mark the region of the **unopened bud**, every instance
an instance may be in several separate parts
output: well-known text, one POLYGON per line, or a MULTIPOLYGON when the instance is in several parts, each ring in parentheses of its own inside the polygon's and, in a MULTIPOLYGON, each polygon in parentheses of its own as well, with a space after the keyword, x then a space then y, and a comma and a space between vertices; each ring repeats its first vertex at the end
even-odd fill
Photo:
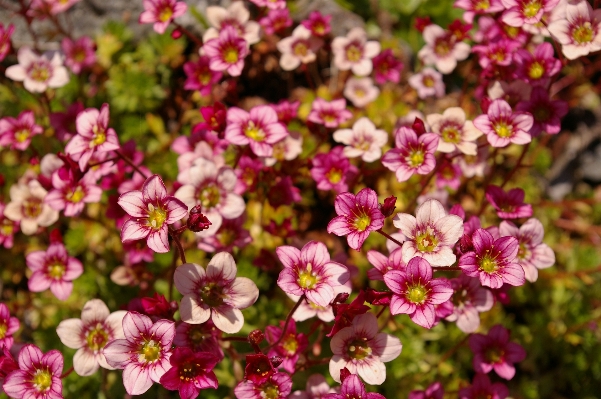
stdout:
POLYGON ((255 345, 259 345, 265 338, 265 336, 263 332, 259 329, 254 329, 256 330, 251 331, 248 336, 248 340, 251 344, 255 345))
POLYGON ((182 31, 179 29, 177 28, 172 31, 171 36, 174 39, 179 39, 182 35, 182 31))
POLYGON ((334 300, 333 303, 343 303, 347 301, 349 297, 349 293, 343 293, 345 292, 337 294, 337 295, 334 300))
POLYGON ((426 130, 424 122, 420 119, 421 118, 416 117, 412 126, 412 128, 418 136, 420 136, 426 133, 426 130))
POLYGON ((385 217, 389 217, 393 214, 396 207, 395 205, 396 203, 397 198, 394 196, 390 196, 384 200, 383 204, 379 204, 379 208, 382 213, 385 217))
POLYGON ((488 109, 493 100, 489 99, 491 98, 485 97, 481 100, 481 108, 483 113, 488 113, 488 109))
POLYGON ((270 358, 270 361, 273 367, 276 368, 283 362, 283 359, 279 356, 274 356, 270 358))
POLYGON ((202 207, 201 205, 196 205, 191 209, 189 213, 189 217, 187 221, 187 226, 191 231, 195 232, 199 232, 208 229, 211 224, 212 224, 206 216, 201 213, 202 207))
POLYGON ((341 369, 340 372, 340 377, 341 383, 343 383, 345 379, 351 375, 350 371, 345 367, 346 368, 341 369))

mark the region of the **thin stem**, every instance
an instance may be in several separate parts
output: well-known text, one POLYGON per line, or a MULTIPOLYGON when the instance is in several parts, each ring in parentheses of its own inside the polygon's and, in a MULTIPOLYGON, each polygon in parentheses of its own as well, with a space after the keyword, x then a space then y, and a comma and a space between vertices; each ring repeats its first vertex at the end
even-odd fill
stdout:
POLYGON ((310 88, 314 91, 315 91, 315 86, 311 77, 308 70, 307 64, 303 64, 302 66, 302 70, 303 70, 308 84, 310 88))
POLYGON ((180 24, 174 21, 173 20, 173 24, 183 33, 191 40, 196 43, 199 47, 203 47, 203 40, 197 37, 191 32, 180 24))
POLYGON ((113 152, 126 163, 130 166, 138 173, 146 179, 150 178, 138 167, 138 166, 134 164, 132 160, 131 160, 126 156, 120 152, 116 150, 113 152))
POLYGON ((170 269, 170 275, 169 288, 168 295, 169 301, 171 301, 173 297, 174 276, 174 275, 177 265, 178 252, 174 252, 170 269))
POLYGON ((376 318, 379 318, 384 312, 388 307, 389 306, 383 306, 381 310, 380 310, 376 316, 376 318))
POLYGON ((399 241, 391 236, 387 233, 380 229, 376 230, 376 231, 385 237, 401 247, 402 247, 403 244, 399 241))
POLYGON ((291 319, 293 315, 300 305, 305 298, 305 294, 303 294, 291 310, 287 316, 285 323, 283 327, 281 336, 279 337, 277 341, 270 345, 267 349, 270 349, 280 343, 286 334, 287 328, 291 319))
POLYGON ((59 377, 62 379, 66 378, 69 375, 74 371, 74 368, 72 367, 70 368, 64 373, 59 377))
POLYGON ((513 176, 520 166, 520 165, 524 158, 530 146, 530 142, 524 146, 521 154, 517 161, 517 162, 514 167, 505 178, 503 182, 500 187, 503 188, 509 181, 513 176))
POLYGON ((178 250, 182 263, 183 264, 187 263, 185 255, 185 252, 180 240, 179 239, 179 234, 177 234, 170 226, 169 229, 169 234, 172 238, 178 249, 178 250))
POLYGON ((471 334, 467 334, 463 339, 458 342, 451 348, 446 352, 438 362, 439 366, 440 365, 456 352, 468 339, 470 335, 471 334))

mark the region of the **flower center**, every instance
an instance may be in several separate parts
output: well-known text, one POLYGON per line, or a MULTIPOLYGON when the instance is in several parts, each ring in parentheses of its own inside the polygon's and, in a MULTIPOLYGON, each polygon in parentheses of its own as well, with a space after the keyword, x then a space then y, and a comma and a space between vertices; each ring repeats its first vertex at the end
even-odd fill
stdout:
POLYGON ((238 48, 231 45, 223 49, 223 53, 222 53, 224 61, 229 64, 234 64, 238 62, 239 58, 239 53, 238 48))
POLYGON ((583 44, 591 42, 593 38, 594 34, 591 23, 588 20, 572 30, 572 37, 574 41, 578 44, 583 44))
POLYGON ((551 111, 547 106, 546 104, 539 104, 532 110, 532 114, 534 118, 537 122, 545 122, 549 120, 551 116, 551 111))
POLYGON ((90 143, 90 148, 103 144, 106 140, 106 132, 104 128, 96 124, 96 125, 93 126, 92 130, 94 135, 93 139, 90 143))
POLYGON ((356 63, 360 61, 362 57, 362 50, 360 46, 358 44, 353 42, 346 47, 346 54, 347 60, 351 62, 356 63))
POLYGON ((526 245, 525 243, 519 243, 519 247, 517 257, 519 260, 523 260, 528 258, 530 255, 530 251, 526 245))
POLYGON ((38 392, 44 392, 50 389, 52 382, 52 374, 46 369, 38 369, 33 376, 32 382, 38 392))
POLYGON ((244 130, 245 135, 251 139, 255 141, 260 142, 264 141, 266 137, 265 133, 261 127, 256 125, 253 121, 249 121, 245 129, 244 130))
POLYGON ((294 334, 290 334, 286 337, 285 337, 281 345, 288 353, 288 354, 293 355, 297 352, 298 346, 298 342, 295 335, 294 334))
POLYGON ((149 203, 148 206, 148 220, 147 218, 148 225, 157 230, 162 227, 167 217, 167 212, 159 206, 155 207, 153 204, 149 203))
POLYGON ((298 56, 306 56, 308 52, 308 48, 305 42, 303 41, 298 41, 294 44, 293 49, 293 53, 298 56))
POLYGON ((453 124, 448 124, 441 129, 441 134, 443 141, 448 143, 457 144, 461 141, 461 134, 459 130, 460 129, 457 125, 453 124))
POLYGON ((188 339, 193 345, 192 349, 197 349, 201 347, 201 345, 211 336, 205 332, 200 325, 193 325, 188 332, 188 339))
POLYGON ((503 30, 508 37, 513 39, 517 37, 520 32, 520 28, 511 26, 509 25, 504 25, 503 28, 503 30))
POLYGON ((153 340, 146 341, 146 339, 140 351, 140 361, 149 363, 157 361, 161 355, 161 349, 158 343, 153 340))
POLYGON ((479 265, 481 270, 487 273, 492 273, 496 272, 499 268, 499 266, 495 258, 491 256, 487 253, 479 259, 479 265))
POLYGON ((22 129, 15 132, 15 139, 18 143, 22 143, 29 139, 30 135, 30 130, 28 129, 22 129))
POLYGON ((499 363, 503 361, 504 353, 504 352, 501 348, 495 347, 489 347, 485 352, 485 358, 489 364, 494 364, 499 363))
POLYGON ((187 362, 182 365, 179 369, 179 376, 180 380, 184 381, 189 382, 195 378, 198 374, 198 364, 190 363, 192 362, 187 362))
POLYGON ((326 177, 331 184, 335 184, 339 183, 342 179, 343 175, 341 170, 340 169, 332 168, 326 173, 326 177))
POLYGON ((1 339, 5 338, 7 330, 8 330, 8 326, 5 320, 1 320, 3 321, 0 321, 0 339, 1 339))
POLYGON ((22 211, 25 217, 32 219, 37 218, 42 212, 42 201, 37 198, 27 198, 23 203, 22 207, 22 211))
POLYGON ((109 337, 108 333, 106 332, 102 323, 98 322, 95 327, 87 332, 86 339, 87 344, 90 349, 96 352, 103 348, 108 343, 109 337))
POLYGON ((422 84, 426 87, 434 87, 435 83, 435 80, 429 75, 424 75, 422 79, 422 84))
POLYGON ((73 191, 66 196, 67 200, 73 203, 78 203, 82 201, 85 196, 85 193, 82 187, 78 185, 73 191))
POLYGON ((222 287, 213 282, 209 282, 205 286, 201 288, 200 294, 201 300, 205 303, 210 307, 216 307, 222 305, 224 301, 224 296, 222 287))
POLYGON ((474 12, 475 11, 482 11, 486 10, 490 7, 490 3, 489 0, 479 0, 481 1, 476 1, 473 5, 474 12))
POLYGON ((364 231, 369 227, 371 223, 371 219, 369 215, 363 211, 362 210, 361 214, 356 217, 353 224, 358 231, 364 231))
POLYGON ((543 65, 538 61, 534 61, 530 66, 528 73, 528 76, 532 79, 540 79, 543 75, 545 73, 545 69, 543 65))
POLYGON ((420 148, 416 149, 412 149, 410 153, 406 158, 407 162, 411 167, 416 168, 422 165, 425 159, 425 154, 423 150, 420 145, 420 148))
POLYGON ((429 225, 424 232, 422 232, 416 236, 416 243, 417 249, 421 252, 433 252, 438 246, 439 240, 436 234, 432 228, 429 225))
POLYGON ((55 280, 61 280, 66 271, 66 267, 64 263, 62 261, 58 260, 54 260, 54 262, 49 265, 47 269, 47 273, 49 277, 55 280))
POLYGON ((318 283, 319 279, 316 273, 312 269, 312 264, 308 263, 305 270, 299 272, 297 281, 300 287, 304 289, 313 289, 316 285, 318 283))
POLYGON ((408 286, 406 293, 406 298, 411 302, 417 304, 423 304, 426 300, 428 296, 428 291, 426 287, 419 283, 408 286))
POLYGON ((199 199, 202 206, 206 209, 211 209, 215 207, 220 203, 221 199, 221 194, 218 186, 214 183, 210 183, 202 189, 199 195, 199 199))
POLYGON ((50 78, 51 74, 50 69, 49 71, 48 65, 42 62, 35 62, 31 65, 29 74, 32 79, 39 82, 46 82, 50 78))
POLYGON ((363 337, 364 338, 359 338, 354 340, 350 342, 347 348, 347 352, 348 356, 352 359, 361 360, 372 355, 372 350, 367 343, 367 338, 363 337))
POLYGON ((335 123, 337 120, 336 115, 330 112, 323 111, 320 116, 322 116, 321 117, 325 123, 335 123))
POLYGON ((278 387, 272 384, 269 383, 261 389, 264 391, 261 393, 261 397, 265 399, 279 399, 280 395, 278 387))
POLYGON ((502 138, 508 138, 512 136, 514 132, 513 131, 513 126, 508 124, 504 121, 497 121, 493 126, 493 128, 497 135, 502 138))
POLYGON ((539 0, 531 0, 531 1, 523 5, 523 13, 526 18, 533 18, 537 15, 541 8, 541 4, 539 0))
POLYGON ((168 7, 163 8, 158 17, 158 18, 161 22, 165 22, 169 21, 172 17, 173 16, 173 12, 172 8, 167 6, 168 7))
POLYGON ((14 225, 12 221, 8 219, 4 219, 0 224, 0 235, 5 236, 9 236, 13 234, 14 230, 14 225))
POLYGON ((434 51, 437 56, 442 58, 448 56, 451 51, 451 43, 449 43, 449 38, 447 37, 443 37, 436 40, 435 43, 434 47, 434 51))

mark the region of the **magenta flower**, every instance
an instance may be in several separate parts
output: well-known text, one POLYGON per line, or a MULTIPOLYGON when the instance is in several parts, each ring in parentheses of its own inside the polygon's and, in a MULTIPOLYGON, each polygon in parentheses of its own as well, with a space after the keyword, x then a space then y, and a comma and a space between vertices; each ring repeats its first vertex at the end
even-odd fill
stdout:
POLYGON ((172 390, 178 390, 181 399, 194 399, 199 396, 200 390, 210 388, 216 389, 219 385, 213 369, 220 360, 220 358, 211 353, 205 352, 195 352, 191 349, 187 347, 176 347, 170 359, 171 367, 160 379, 160 383, 167 389, 172 390))
POLYGON ((255 382, 249 379, 241 382, 234 388, 234 393, 237 399, 287 399, 292 389, 292 380, 287 373, 278 372, 273 374, 268 378, 264 380, 255 382))
POLYGON ((66 57, 65 64, 70 68, 73 73, 78 74, 84 69, 93 66, 96 61, 95 48, 94 40, 87 36, 83 36, 76 40, 72 40, 66 36, 61 43, 61 47, 66 57))
POLYGON ((580 1, 574 4, 565 4, 565 18, 555 20, 549 24, 548 29, 552 37, 562 45, 562 51, 566 58, 572 60, 596 51, 601 50, 601 9, 594 10, 587 1, 580 1))
POLYGON ((12 346, 14 341, 12 334, 16 332, 19 328, 20 324, 19 320, 15 317, 11 317, 8 307, 4 303, 0 303, 0 350, 4 348, 9 350, 12 346))
POLYGON ((376 317, 373 313, 365 313, 354 317, 351 326, 343 328, 334 335, 330 342, 330 346, 333 354, 329 364, 329 370, 332 377, 337 382, 341 382, 341 370, 346 367, 353 374, 359 374, 367 384, 380 385, 386 380, 386 368, 384 364, 397 358, 401 354, 402 344, 398 338, 388 334, 378 332, 378 325, 376 317))
POLYGON ((503 11, 504 7, 500 0, 455 0, 454 6, 466 10, 462 18, 468 23, 472 23, 475 15, 479 15, 498 12, 503 11))
POLYGON ((514 219, 532 216, 533 211, 531 204, 524 204, 525 193, 523 189, 519 188, 510 189, 510 190, 506 192, 500 187, 493 185, 489 185, 486 189, 486 198, 496 210, 499 218, 506 219, 514 219))
POLYGON ((52 176, 52 182, 54 189, 49 192, 44 201, 52 208, 59 211, 64 210, 65 216, 77 216, 83 211, 85 203, 95 203, 100 201, 102 194, 102 189, 98 186, 92 173, 88 172, 81 179, 77 181, 73 178, 64 179, 57 171, 52 176))
POLYGON ((533 124, 530 133, 534 138, 544 132, 548 134, 556 134, 560 132, 561 128, 561 120, 568 112, 568 103, 561 100, 552 101, 549 96, 549 92, 545 88, 537 86, 532 89, 530 100, 521 102, 516 105, 516 110, 526 112, 532 114, 533 118, 533 124))
POLYGON ((177 325, 173 344, 177 347, 187 347, 191 349, 195 352, 207 352, 211 353, 220 359, 224 358, 224 354, 218 340, 222 335, 221 331, 217 329, 211 321, 207 319, 207 322, 200 324, 189 324, 185 322, 182 322, 177 325))
POLYGON ((215 84, 221 79, 223 73, 214 71, 209 66, 210 62, 208 57, 201 55, 197 61, 189 61, 184 64, 183 68, 187 78, 184 84, 184 89, 189 90, 198 90, 202 95, 206 96, 210 94, 213 86, 215 84))
POLYGON ((435 382, 429 386, 426 390, 415 390, 410 392, 408 399, 444 399, 444 390, 440 382, 435 382))
POLYGON ((517 262, 523 267, 526 279, 531 282, 535 282, 538 277, 538 270, 550 267, 555 263, 555 255, 552 249, 547 245, 542 242, 544 235, 544 231, 542 223, 538 219, 530 218, 519 228, 509 221, 502 221, 499 227, 499 232, 501 236, 511 236, 517 238, 519 243, 519 247, 517 255, 517 262))
POLYGON ((356 374, 350 374, 343 379, 341 386, 340 393, 328 393, 320 397, 322 399, 347 399, 351 398, 372 399, 385 399, 385 397, 378 393, 367 392, 363 383, 360 379, 356 374))
POLYGON ((480 320, 479 313, 485 312, 491 309, 494 304, 494 300, 493 295, 489 289, 482 287, 478 279, 462 274, 457 278, 450 280, 451 286, 454 292, 449 304, 451 309, 452 313, 445 317, 448 321, 455 322, 460 330, 468 334, 476 331, 480 324, 480 320))
POLYGON ((8 147, 22 151, 28 148, 31 142, 32 137, 40 134, 43 132, 43 128, 35 123, 35 118, 32 111, 22 111, 17 118, 7 117, 0 119, 0 146, 8 147))
POLYGON ((524 269, 516 261, 519 245, 518 240, 514 237, 502 237, 495 240, 492 234, 483 229, 477 229, 472 236, 472 241, 474 250, 463 254, 459 260, 458 265, 467 276, 479 278, 482 285, 495 289, 499 288, 504 284, 515 286, 523 285, 525 281, 524 269))
POLYGON ((143 3, 145 11, 140 14, 139 19, 139 24, 146 24, 153 23, 153 27, 154 31, 160 34, 164 33, 168 25, 176 18, 184 14, 187 9, 187 4, 184 2, 180 2, 176 0, 144 0, 143 3))
POLYGON ((137 312, 127 312, 122 321, 123 330, 125 338, 112 340, 103 348, 107 363, 112 367, 118 369, 123 369, 123 382, 128 395, 139 395, 144 393, 152 386, 153 382, 159 383, 161 378, 171 367, 170 361, 172 344, 175 334, 175 323, 164 319, 159 320, 153 324, 150 318, 137 312))
POLYGON ((524 360, 526 356, 525 350, 518 344, 513 342, 509 342, 509 330, 500 325, 495 325, 489 331, 488 335, 478 334, 472 334, 469 338, 469 346, 474 353, 473 366, 476 372, 486 374, 493 370, 503 379, 511 380, 515 374, 515 368, 513 364, 524 360))
POLYGON ((48 205, 44 203, 47 192, 37 180, 30 180, 27 184, 21 183, 11 186, 10 191, 11 202, 8 203, 4 209, 4 216, 10 220, 20 223, 20 228, 23 233, 27 235, 31 235, 37 232, 39 226, 45 227, 49 226, 58 220, 59 212, 53 209, 48 205))
POLYGON ((309 376, 306 383, 306 387, 305 391, 296 391, 291 394, 288 399, 324 399, 326 394, 337 392, 327 384, 326 378, 320 374, 314 374, 309 376))
POLYGON ((10 50, 11 46, 10 41, 11 41, 11 37, 15 29, 14 25, 10 24, 6 27, 0 22, 0 62, 3 61, 6 56, 10 50))
POLYGON ((308 121, 319 124, 322 124, 327 127, 331 128, 335 128, 348 120, 352 117, 352 113, 346 109, 346 100, 342 98, 330 102, 318 97, 313 101, 311 110, 307 118, 308 121))
POLYGON ((351 164, 348 158, 343 155, 343 146, 336 146, 326 154, 317 154, 312 161, 312 167, 310 172, 312 177, 315 181, 319 190, 334 190, 340 193, 341 192, 348 190, 348 184, 358 175, 358 171, 357 167, 351 164))
POLYGON ((77 134, 70 141, 65 148, 66 153, 73 156, 75 160, 79 161, 80 170, 84 171, 90 159, 95 152, 104 152, 116 150, 120 149, 117 136, 114 129, 108 127, 109 117, 109 105, 104 103, 99 111, 94 108, 89 108, 78 114, 76 121, 77 134))
POLYGON ((280 65, 284 70, 289 71, 293 70, 302 64, 307 64, 316 60, 316 53, 323 44, 322 40, 313 36, 312 35, 310 30, 299 24, 294 30, 291 35, 282 39, 277 43, 277 47, 281 54, 280 61, 280 65))
POLYGON ((237 145, 249 145, 254 154, 260 157, 270 157, 273 153, 273 144, 285 138, 288 134, 286 127, 278 121, 277 113, 273 108, 267 105, 262 105, 251 108, 250 113, 236 107, 228 108, 227 115, 227 126, 225 132, 225 139, 231 143, 237 145))
POLYGON ((477 399, 481 398, 500 399, 508 398, 509 392, 506 386, 501 383, 496 383, 492 384, 488 376, 485 374, 477 373, 474 378, 471 386, 459 389, 459 399, 477 399))
POLYGON ((360 27, 355 27, 349 31, 346 37, 336 37, 332 42, 332 50, 334 54, 334 64, 341 70, 351 70, 356 76, 365 76, 371 74, 373 66, 372 60, 380 51, 381 47, 379 42, 375 41, 367 41, 367 35, 364 29, 360 27))
POLYGON ((29 290, 33 292, 41 292, 50 288, 51 292, 60 300, 66 300, 71 294, 73 287, 72 281, 79 277, 83 272, 83 266, 81 262, 75 258, 68 256, 67 250, 63 244, 59 242, 51 243, 46 251, 36 251, 29 253, 26 257, 26 263, 28 268, 34 272, 29 279, 28 284, 29 290))
POLYGON ((327 248, 322 242, 310 241, 300 250, 291 246, 280 246, 275 250, 284 267, 278 278, 278 286, 286 293, 299 296, 304 295, 312 302, 319 306, 327 307, 335 296, 335 290, 346 283, 350 276, 347 267, 339 263, 331 261, 327 248))
POLYGON ((317 10, 311 12, 306 20, 301 21, 301 24, 306 28, 310 30, 313 35, 320 38, 326 36, 331 30, 331 23, 332 15, 323 15, 317 10))
POLYGON ((373 190, 369 188, 363 188, 357 195, 347 192, 339 194, 335 200, 335 209, 338 216, 332 219, 328 224, 327 229, 328 233, 340 236, 346 235, 349 246, 355 250, 359 250, 371 232, 381 229, 384 224, 384 216, 379 209, 378 204, 377 193, 373 190))
POLYGON ((290 16, 290 12, 288 8, 276 10, 269 10, 266 16, 260 19, 259 23, 266 33, 271 35, 282 31, 291 26, 293 22, 290 16))
POLYGON ((391 49, 385 49, 372 60, 373 63, 374 77, 375 82, 382 85, 388 81, 395 83, 399 83, 403 67, 403 63, 395 57, 391 49))
POLYGON ((435 317, 435 305, 446 302, 453 294, 453 290, 449 281, 444 278, 439 278, 433 279, 433 273, 432 268, 428 262, 424 259, 419 257, 414 257, 408 263, 405 271, 394 270, 390 271, 384 275, 384 281, 393 294, 390 305, 390 310, 392 315, 403 314, 408 314, 413 322, 425 328, 429 329, 434 325, 435 317))
POLYGON ((560 0, 537 0, 533 1, 527 0, 500 0, 506 9, 501 16, 501 20, 509 26, 517 27, 521 27, 526 24, 534 25, 540 22, 544 13, 550 13, 558 4, 560 0))
POLYGON ((404 271, 406 267, 405 263, 402 259, 402 253, 401 248, 398 248, 392 251, 388 257, 377 251, 373 250, 369 250, 367 253, 367 260, 375 267, 367 271, 368 278, 371 280, 375 280, 384 281, 384 276, 389 272, 393 270, 404 271))
POLYGON ((511 65, 513 60, 513 56, 517 49, 521 47, 523 43, 508 39, 502 38, 499 40, 494 41, 481 45, 477 45, 472 48, 472 52, 478 55, 478 62, 483 69, 492 69, 511 65))
POLYGON ((424 99, 433 96, 439 98, 445 95, 445 86, 442 78, 442 74, 430 67, 426 67, 419 73, 413 74, 408 80, 409 85, 417 91, 419 98, 424 99))
POLYGON ((284 321, 280 321, 280 327, 272 326, 267 326, 265 330, 265 335, 268 342, 272 345, 281 340, 278 344, 270 348, 268 354, 271 359, 274 356, 279 356, 283 361, 280 366, 290 373, 294 373, 296 365, 299 359, 301 353, 303 353, 308 346, 308 340, 306 335, 302 333, 298 333, 296 327, 296 322, 291 319, 285 332, 283 332, 284 321), (280 340, 281 335, 285 336, 280 340))
POLYGON ((554 57, 554 50, 552 44, 544 41, 535 48, 534 53, 531 53, 527 50, 519 48, 514 56, 514 60, 517 65, 516 75, 519 78, 526 81, 532 85, 546 87, 550 81, 550 78, 557 74, 561 68, 561 61, 554 57))
POLYGON ((456 258, 452 248, 463 234, 463 222, 460 217, 452 214, 448 215, 440 202, 434 199, 428 199, 416 209, 416 217, 401 212, 395 216, 393 223, 408 238, 403 244, 403 261, 407 263, 415 256, 423 257, 431 266, 450 266, 455 262, 456 258))
POLYGON ((125 193, 119 197, 118 204, 132 217, 122 226, 121 237, 122 242, 128 242, 145 238, 149 247, 155 252, 164 253, 169 251, 168 232, 168 226, 188 215, 188 207, 181 201, 173 196, 168 196, 166 188, 161 178, 157 175, 153 175, 145 181, 141 191, 136 190, 125 193))
POLYGON ((38 347, 32 344, 27 344, 19 351, 18 358, 18 363, 19 369, 11 372, 6 376, 3 386, 4 391, 12 398, 27 399, 63 399, 61 376, 64 362, 62 354, 57 350, 51 350, 44 354, 38 347))
POLYGON ((533 124, 533 119, 532 115, 526 112, 513 112, 510 105, 506 101, 501 99, 497 99, 492 102, 489 107, 486 115, 481 115, 475 118, 473 122, 476 127, 486 135, 489 143, 494 147, 505 147, 511 143, 516 144, 526 144, 530 142, 532 137, 529 132, 533 124))
POLYGON ((96 372, 100 366, 106 369, 114 369, 106 361, 104 350, 107 344, 111 341, 124 338, 122 322, 127 311, 118 311, 111 313, 105 303, 99 299, 93 299, 85 303, 81 313, 81 319, 72 318, 61 321, 57 328, 57 334, 64 345, 73 349, 78 349, 73 359, 73 366, 76 373, 81 376, 89 376, 96 372))
POLYGON ((274 10, 286 8, 286 1, 284 0, 251 0, 251 2, 260 7, 266 7, 269 9, 276 9, 274 10))
POLYGON ((244 318, 240 309, 244 309, 250 306, 257 300, 259 293, 258 288, 252 280, 244 277, 236 277, 237 269, 233 256, 226 252, 220 252, 213 256, 206 269, 194 263, 187 263, 178 267, 175 272, 174 278, 175 286, 183 296, 180 305, 180 313, 182 321, 192 324, 199 324, 211 319, 217 328, 227 333, 236 333, 241 329, 244 323, 244 318))
POLYGON ((439 135, 432 133, 426 133, 418 136, 412 128, 402 127, 395 132, 395 144, 396 148, 394 148, 385 153, 381 161, 383 165, 395 173, 396 178, 400 182, 406 181, 415 173, 423 175, 430 173, 435 168, 436 162, 434 154, 439 144, 439 135))
POLYGON ((8 67, 5 73, 6 77, 16 81, 22 81, 26 90, 33 92, 44 92, 48 87, 53 88, 61 87, 67 84, 69 80, 69 76, 67 70, 63 65, 62 58, 58 52, 48 52, 41 56, 37 55, 29 47, 23 47, 19 49, 17 57, 19 64, 8 67))
POLYGON ((419 51, 418 56, 426 65, 434 64, 439 71, 444 74, 450 74, 456 67, 458 62, 466 59, 470 53, 470 46, 466 43, 459 41, 452 31, 445 30, 436 24, 431 24, 424 28, 423 35, 425 42, 425 46, 419 51))
POLYGON ((209 57, 209 66, 211 70, 218 72, 227 71, 230 76, 239 76, 243 70, 244 64, 244 59, 249 53, 248 45, 245 39, 241 37, 235 27, 228 25, 219 31, 219 36, 207 41, 202 48, 205 55, 209 57))

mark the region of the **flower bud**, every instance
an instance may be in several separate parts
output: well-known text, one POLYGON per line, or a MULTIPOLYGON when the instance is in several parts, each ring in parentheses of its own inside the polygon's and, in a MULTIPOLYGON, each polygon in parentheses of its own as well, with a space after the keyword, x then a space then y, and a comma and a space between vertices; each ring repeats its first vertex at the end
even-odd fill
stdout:
POLYGON ((420 136, 426 133, 426 130, 424 122, 420 119, 421 118, 416 117, 412 126, 412 128, 415 132, 417 136, 420 136))
POLYGON ((202 207, 201 205, 196 205, 191 209, 189 213, 189 217, 187 221, 187 226, 191 231, 195 232, 199 232, 208 229, 211 223, 206 216, 201 213, 202 207))
POLYGON ((265 336, 263 332, 259 329, 254 329, 256 330, 251 331, 248 336, 248 340, 251 344, 255 345, 259 345, 265 338, 265 336))
POLYGON ((277 368, 283 361, 283 359, 279 356, 274 356, 270 358, 271 363, 274 368, 277 368))
POLYGON ((385 199, 383 204, 379 204, 379 208, 382 213, 385 217, 389 217, 390 216, 394 213, 396 206, 395 206, 397 198, 395 196, 391 196, 385 199))

